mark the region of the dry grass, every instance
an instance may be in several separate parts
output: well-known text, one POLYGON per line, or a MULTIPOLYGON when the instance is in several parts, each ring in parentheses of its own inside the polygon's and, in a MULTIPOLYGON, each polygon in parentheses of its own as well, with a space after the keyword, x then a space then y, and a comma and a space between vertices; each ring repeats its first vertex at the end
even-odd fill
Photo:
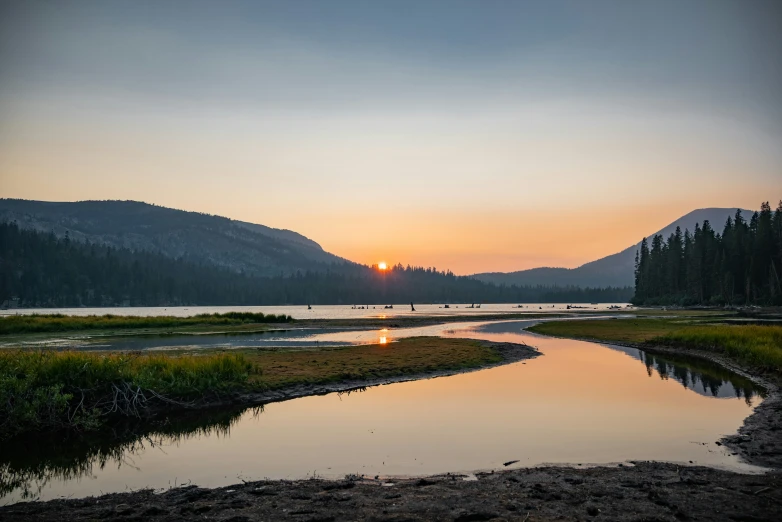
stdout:
POLYGON ((659 336, 667 334, 686 325, 683 321, 667 319, 610 319, 606 320, 580 320, 543 322, 527 329, 535 333, 560 337, 609 341, 636 342, 645 342, 659 336))
POLYGON ((486 364, 499 362, 501 358, 494 349, 484 346, 479 341, 462 339, 446 339, 434 337, 406 338, 389 344, 301 351, 276 351, 260 352, 247 358, 261 369, 261 373, 251 377, 251 381, 269 388, 279 388, 291 385, 307 383, 321 383, 425 373, 440 370, 453 370, 479 367, 486 364))

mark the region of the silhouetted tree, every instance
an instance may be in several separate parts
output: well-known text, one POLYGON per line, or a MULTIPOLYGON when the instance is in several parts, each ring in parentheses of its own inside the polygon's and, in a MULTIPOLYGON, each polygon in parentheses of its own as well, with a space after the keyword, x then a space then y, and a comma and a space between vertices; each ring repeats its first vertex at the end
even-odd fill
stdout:
POLYGON ((1 223, 0 228, 0 302, 17 296, 26 307, 111 306, 126 304, 136 306, 217 305, 360 304, 456 302, 627 302, 632 295, 632 288, 594 288, 531 286, 498 286, 433 268, 395 266, 383 272, 361 265, 333 265, 325 271, 296 271, 292 276, 264 277, 251 276, 187 259, 173 259, 158 253, 115 248, 103 245, 77 242, 71 237, 60 239, 51 234, 22 229, 13 223, 1 223))
POLYGON ((721 235, 715 232, 708 221, 696 224, 693 235, 686 229, 683 234, 679 228, 665 240, 659 235, 652 237, 650 250, 645 237, 636 256, 635 279, 635 292, 632 302, 638 304, 728 304, 733 303, 782 304, 782 200, 773 213, 768 202, 763 203, 759 212, 754 213, 749 223, 744 220, 739 209, 733 219, 727 218, 721 235))

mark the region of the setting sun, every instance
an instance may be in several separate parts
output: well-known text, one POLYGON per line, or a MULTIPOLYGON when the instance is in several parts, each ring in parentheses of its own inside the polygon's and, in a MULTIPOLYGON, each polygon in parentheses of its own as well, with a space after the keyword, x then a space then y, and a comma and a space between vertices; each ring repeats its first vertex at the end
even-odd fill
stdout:
POLYGON ((385 270, 387 269, 387 265, 386 262, 380 262, 378 265, 378 269, 381 270, 385 270))

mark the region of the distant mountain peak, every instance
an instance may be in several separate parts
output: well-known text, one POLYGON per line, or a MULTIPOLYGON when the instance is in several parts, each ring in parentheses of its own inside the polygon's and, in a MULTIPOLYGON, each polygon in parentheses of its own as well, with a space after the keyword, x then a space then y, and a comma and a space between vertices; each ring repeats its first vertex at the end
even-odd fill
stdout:
MULTIPOLYGON (((640 237, 637 243, 619 252, 582 265, 574 269, 543 267, 507 273, 498 272, 473 274, 473 278, 486 282, 509 285, 547 285, 593 287, 621 286, 632 286, 634 282, 634 272, 635 254, 643 237, 650 238, 659 233, 665 238, 674 233, 677 226, 684 232, 686 229, 693 230, 696 223, 703 224, 707 219, 717 232, 721 233, 726 219, 735 215, 737 208, 703 208, 691 211, 660 230, 649 235, 640 237)), ((755 211, 741 209, 743 219, 749 220, 755 211)))

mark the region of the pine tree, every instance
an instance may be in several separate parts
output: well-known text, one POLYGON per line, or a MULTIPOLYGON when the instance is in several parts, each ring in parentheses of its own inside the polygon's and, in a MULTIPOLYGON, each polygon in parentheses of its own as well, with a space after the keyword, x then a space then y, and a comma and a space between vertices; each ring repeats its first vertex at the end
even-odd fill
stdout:
POLYGON ((645 240, 636 256, 636 291, 633 302, 637 304, 718 304, 727 303, 782 304, 782 200, 773 213, 768 202, 762 204, 759 212, 754 213, 749 223, 744 220, 740 210, 726 220, 721 235, 712 229, 710 222, 697 223, 693 235, 687 229, 682 236, 680 227, 665 240, 659 235, 653 236, 650 249, 645 240))
POLYGON ((773 254, 773 260, 771 268, 771 272, 775 283, 776 290, 772 300, 774 304, 782 304, 782 199, 774 213, 772 224, 773 254))

